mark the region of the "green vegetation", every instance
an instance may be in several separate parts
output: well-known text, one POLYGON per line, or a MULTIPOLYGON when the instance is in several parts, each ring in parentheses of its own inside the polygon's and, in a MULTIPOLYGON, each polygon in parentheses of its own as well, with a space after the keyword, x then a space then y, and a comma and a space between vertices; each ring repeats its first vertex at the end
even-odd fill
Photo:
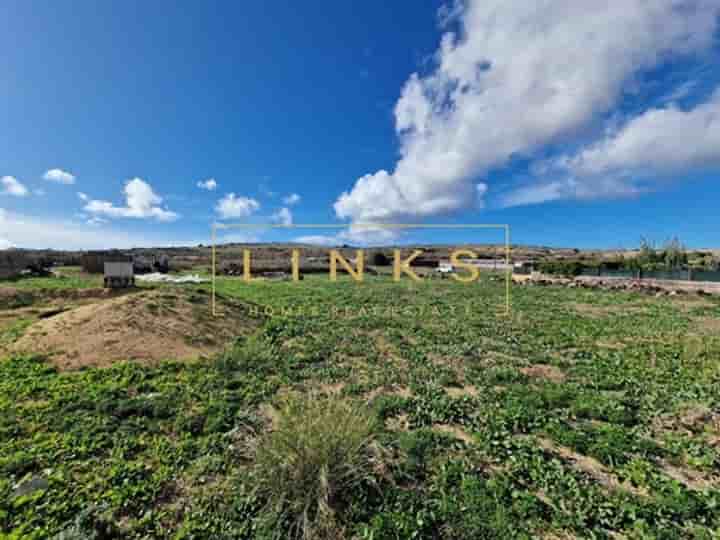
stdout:
POLYGON ((15 342, 18 338, 22 336, 26 328, 30 326, 33 323, 35 319, 31 317, 21 317, 14 320, 7 326, 0 328, 0 347, 4 346, 8 346, 15 342))
POLYGON ((657 248, 654 243, 644 238, 641 241, 637 254, 624 256, 619 254, 610 259, 583 257, 561 260, 550 260, 539 262, 538 269, 543 273, 560 275, 572 277, 587 272, 593 273, 600 271, 627 271, 636 274, 644 272, 648 273, 657 272, 676 272, 684 270, 699 270, 716 271, 720 270, 720 261, 710 253, 695 251, 690 251, 675 237, 665 242, 662 248, 657 248))
POLYGON ((110 368, 60 372, 42 358, 10 357, 0 361, 0 529, 7 538, 285 538, 294 534, 315 538, 425 538, 452 539, 557 537, 716 538, 720 533, 720 370, 719 301, 694 297, 658 298, 624 292, 546 287, 514 288, 512 317, 502 315, 504 282, 490 278, 471 286, 440 279, 419 284, 371 276, 362 284, 310 275, 301 283, 261 281, 249 286, 236 278, 219 279, 218 292, 251 304, 265 322, 253 336, 235 341, 213 361, 162 364, 155 367, 123 362, 110 368))
POLYGON ((373 461, 378 456, 373 453, 372 436, 375 430, 375 419, 361 407, 337 398, 326 398, 312 394, 290 397, 282 405, 273 420, 273 428, 258 444, 256 455, 256 476, 260 479, 259 492, 268 502, 268 518, 264 524, 271 536, 287 536, 280 531, 287 530, 292 537, 305 539, 342 537, 345 530, 337 514, 353 501, 353 493, 365 483, 372 484, 373 461))
POLYGON ((64 273, 59 277, 27 277, 19 279, 7 280, 1 282, 5 285, 18 289, 31 291, 41 289, 56 289, 60 290, 81 289, 103 287, 103 278, 102 274, 93 275, 74 272, 64 273))

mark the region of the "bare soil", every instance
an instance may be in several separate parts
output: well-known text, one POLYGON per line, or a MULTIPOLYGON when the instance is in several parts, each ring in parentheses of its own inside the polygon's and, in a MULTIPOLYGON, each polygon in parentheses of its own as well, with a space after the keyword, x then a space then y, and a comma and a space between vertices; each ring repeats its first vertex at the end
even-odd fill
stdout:
POLYGON ((519 370, 528 377, 544 379, 552 382, 559 383, 565 381, 565 375, 560 369, 555 366, 543 364, 537 364, 522 368, 519 370))
POLYGON ((165 359, 188 360, 210 355, 222 349, 231 339, 251 333, 261 323, 260 319, 249 317, 249 311, 239 304, 220 300, 222 316, 213 317, 210 307, 210 294, 201 291, 167 288, 138 292, 81 306, 39 320, 30 326, 22 337, 13 346, 14 351, 46 355, 52 363, 61 369, 77 369, 90 366, 103 367, 127 360, 153 364, 165 359))

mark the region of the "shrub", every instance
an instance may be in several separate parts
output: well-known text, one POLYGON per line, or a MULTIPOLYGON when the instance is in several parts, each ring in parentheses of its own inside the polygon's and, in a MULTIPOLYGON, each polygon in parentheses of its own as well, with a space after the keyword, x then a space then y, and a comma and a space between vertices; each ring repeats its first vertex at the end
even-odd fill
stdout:
POLYGON ((275 352, 273 346, 265 342, 257 336, 251 336, 247 338, 239 338, 227 349, 215 357, 214 362, 215 368, 225 375, 228 376, 238 372, 256 372, 263 373, 274 367, 273 361, 275 352))
POLYGON ((256 461, 259 495, 268 501, 262 527, 274 538, 292 537, 304 540, 322 538, 342 538, 344 534, 340 513, 350 502, 350 497, 360 485, 373 485, 373 469, 378 460, 373 438, 377 425, 376 418, 365 408, 337 397, 309 396, 290 397, 283 403, 274 419, 274 427, 258 445, 256 461))

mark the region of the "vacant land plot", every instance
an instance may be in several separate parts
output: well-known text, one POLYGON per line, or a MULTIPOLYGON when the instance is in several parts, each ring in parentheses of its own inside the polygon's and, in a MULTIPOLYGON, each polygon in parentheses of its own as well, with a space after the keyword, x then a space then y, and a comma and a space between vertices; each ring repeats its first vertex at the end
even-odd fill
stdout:
MULTIPOLYGON (((222 307, 225 350, 205 360, 189 362, 100 362, 109 367, 62 370, 40 356, 7 352, 0 364, 0 530, 14 537, 114 538, 285 538, 294 533, 323 538, 714 538, 720 533, 720 351, 720 302, 692 297, 656 298, 633 293, 559 288, 514 288, 512 317, 502 316, 504 283, 489 280, 470 286, 443 279, 421 284, 372 277, 362 285, 310 277, 299 283, 219 280, 218 292, 240 309, 222 307)), ((29 350, 48 325, 65 321, 66 313, 42 317, 22 310, 40 309, 31 302, 6 308, 18 312, 17 319, 3 318, 2 338, 6 352, 21 343, 29 350)), ((93 310, 107 309, 119 300, 103 299, 93 310)), ((166 287, 147 292, 157 305, 166 287)), ((184 294, 199 294, 193 285, 184 294)))

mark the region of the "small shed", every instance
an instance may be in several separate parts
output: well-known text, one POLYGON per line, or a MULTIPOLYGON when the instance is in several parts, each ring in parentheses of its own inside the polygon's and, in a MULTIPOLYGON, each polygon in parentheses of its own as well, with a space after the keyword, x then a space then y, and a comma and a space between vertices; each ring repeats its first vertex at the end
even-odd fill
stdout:
POLYGON ((126 288, 134 286, 135 282, 133 264, 132 260, 125 262, 104 262, 104 284, 106 288, 126 288))

